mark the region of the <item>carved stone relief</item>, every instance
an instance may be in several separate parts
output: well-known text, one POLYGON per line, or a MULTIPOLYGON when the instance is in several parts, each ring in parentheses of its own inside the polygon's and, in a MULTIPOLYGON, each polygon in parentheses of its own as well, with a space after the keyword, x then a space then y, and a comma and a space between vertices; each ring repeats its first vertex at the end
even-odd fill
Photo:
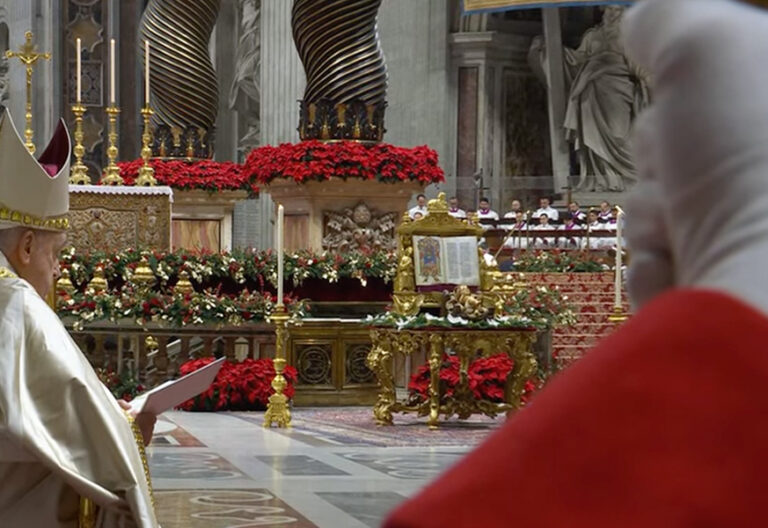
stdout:
POLYGON ((324 234, 322 245, 324 249, 339 252, 361 250, 394 250, 396 246, 395 230, 398 213, 394 212, 382 213, 375 212, 362 202, 353 208, 348 208, 341 211, 324 211, 324 234))

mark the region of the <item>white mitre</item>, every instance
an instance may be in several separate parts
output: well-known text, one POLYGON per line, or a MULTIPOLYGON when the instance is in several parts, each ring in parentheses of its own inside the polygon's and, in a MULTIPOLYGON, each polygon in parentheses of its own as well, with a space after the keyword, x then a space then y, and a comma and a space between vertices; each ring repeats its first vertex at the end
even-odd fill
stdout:
POLYGON ((69 228, 68 212, 69 208, 69 195, 68 188, 71 145, 69 135, 63 120, 60 120, 52 139, 38 160, 26 147, 14 124, 9 111, 0 109, 0 230, 20 226, 53 231, 63 231, 69 228))

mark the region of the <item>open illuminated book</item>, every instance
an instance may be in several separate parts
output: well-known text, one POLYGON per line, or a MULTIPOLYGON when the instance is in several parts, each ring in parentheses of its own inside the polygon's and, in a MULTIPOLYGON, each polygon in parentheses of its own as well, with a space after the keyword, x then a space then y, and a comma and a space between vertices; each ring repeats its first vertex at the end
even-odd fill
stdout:
POLYGON ((442 237, 436 236, 413 236, 415 282, 416 286, 423 286, 457 284, 472 286, 480 286, 480 276, 477 238, 473 236, 442 237))
POLYGON ((226 358, 221 358, 178 379, 166 382, 146 392, 130 402, 131 410, 137 413, 146 412, 157 415, 173 408, 207 390, 213 382, 222 365, 226 358))

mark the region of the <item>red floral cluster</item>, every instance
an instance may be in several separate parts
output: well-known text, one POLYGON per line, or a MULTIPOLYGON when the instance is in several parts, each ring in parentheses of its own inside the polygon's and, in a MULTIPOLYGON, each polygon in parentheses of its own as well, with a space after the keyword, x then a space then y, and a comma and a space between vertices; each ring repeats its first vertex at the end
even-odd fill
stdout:
MULTIPOLYGON (((503 402, 504 398, 507 379, 514 366, 513 360, 506 354, 501 354, 477 359, 470 363, 468 370, 468 388, 476 399, 488 400, 495 402, 503 402)), ((460 382, 460 375, 459 371, 460 361, 458 356, 449 356, 445 355, 440 370, 440 395, 442 401, 453 396, 460 382)), ((411 378, 408 387, 413 400, 424 401, 428 396, 430 380, 430 366, 426 364, 421 366, 411 378)))
MULTIPOLYGON (((180 409, 189 411, 264 410, 267 405, 269 396, 274 393, 271 383, 275 375, 274 365, 271 359, 247 359, 241 362, 235 362, 225 361, 210 388, 206 391, 180 405, 180 409)), ((292 398, 295 392, 295 385, 297 378, 297 372, 294 367, 286 366, 283 374, 288 383, 284 393, 288 398, 292 398)), ((185 375, 198 369, 212 362, 216 358, 204 358, 185 362, 180 368, 180 374, 185 375)))
POLYGON ((317 141, 305 141, 297 144, 282 144, 276 147, 268 145, 254 149, 249 155, 244 165, 244 172, 260 184, 267 184, 277 178, 293 179, 297 183, 328 180, 335 177, 345 180, 351 178, 384 182, 417 181, 427 184, 444 182, 444 174, 438 163, 437 152, 426 146, 409 148, 380 143, 371 145, 350 141, 344 141, 328 143, 317 141))
MULTIPOLYGON (((252 194, 258 193, 258 186, 255 181, 246 174, 241 164, 230 162, 217 162, 209 160, 196 161, 176 160, 165 160, 154 159, 149 162, 155 171, 154 175, 159 184, 182 190, 197 189, 206 190, 211 192, 225 190, 245 190, 252 194)), ((143 164, 143 160, 139 159, 129 162, 119 162, 118 166, 125 185, 134 185, 139 171, 143 164)))

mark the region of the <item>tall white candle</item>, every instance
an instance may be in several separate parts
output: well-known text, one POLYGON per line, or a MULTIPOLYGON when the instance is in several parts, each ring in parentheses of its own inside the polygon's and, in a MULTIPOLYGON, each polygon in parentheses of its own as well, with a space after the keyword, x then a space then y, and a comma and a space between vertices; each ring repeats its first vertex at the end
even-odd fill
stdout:
POLYGON ((146 106, 149 106, 150 98, 150 44, 147 39, 145 42, 145 102, 146 106))
POLYGON ((81 38, 77 38, 76 41, 76 100, 79 104, 81 101, 81 38))
POLYGON ((277 306, 282 308, 283 304, 284 262, 283 232, 284 224, 284 209, 283 205, 279 205, 278 210, 276 228, 276 241, 277 263, 277 306))
POLYGON ((114 38, 110 40, 110 104, 114 105, 116 101, 115 92, 116 92, 115 83, 115 64, 116 60, 115 55, 115 40, 114 38))
POLYGON ((615 271, 615 307, 622 308, 622 249, 623 245, 622 234, 622 223, 624 214, 621 209, 617 207, 616 220, 616 248, 615 271))

